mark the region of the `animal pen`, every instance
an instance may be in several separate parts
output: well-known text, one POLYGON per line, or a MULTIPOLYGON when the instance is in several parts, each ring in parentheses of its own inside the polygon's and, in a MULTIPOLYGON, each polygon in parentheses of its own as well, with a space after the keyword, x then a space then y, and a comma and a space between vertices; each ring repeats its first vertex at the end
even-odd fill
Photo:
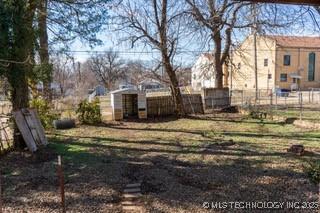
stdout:
POLYGON ((134 89, 123 89, 117 90, 111 92, 106 96, 100 96, 100 107, 101 111, 102 121, 108 121, 135 118, 143 119, 147 118, 147 114, 146 97, 145 93, 134 89))

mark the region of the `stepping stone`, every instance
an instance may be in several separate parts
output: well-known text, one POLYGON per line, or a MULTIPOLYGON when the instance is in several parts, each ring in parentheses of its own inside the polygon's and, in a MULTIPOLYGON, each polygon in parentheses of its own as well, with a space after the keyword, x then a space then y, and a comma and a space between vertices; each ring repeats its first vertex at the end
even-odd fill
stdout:
POLYGON ((123 206, 123 210, 133 210, 140 211, 143 209, 139 206, 123 206))
POLYGON ((124 188, 124 193, 136 193, 141 191, 141 189, 139 188, 126 188, 125 190, 124 188))
POLYGON ((142 186, 141 185, 141 183, 135 183, 131 184, 127 184, 126 187, 127 188, 134 188, 142 186))
POLYGON ((124 205, 128 206, 132 205, 132 206, 136 205, 134 202, 130 201, 122 201, 121 204, 124 205))
POLYGON ((131 193, 129 194, 124 194, 124 198, 137 198, 142 196, 142 194, 140 193, 131 193))

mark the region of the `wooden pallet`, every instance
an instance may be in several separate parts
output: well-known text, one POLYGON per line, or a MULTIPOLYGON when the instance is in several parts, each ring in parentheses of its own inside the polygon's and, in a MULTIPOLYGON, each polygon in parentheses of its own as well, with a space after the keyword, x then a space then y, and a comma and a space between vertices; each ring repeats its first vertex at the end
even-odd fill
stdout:
POLYGON ((31 152, 33 152, 37 151, 38 147, 41 146, 46 146, 48 143, 43 126, 42 125, 35 109, 23 109, 13 112, 13 116, 17 125, 18 128, 28 148, 31 152))

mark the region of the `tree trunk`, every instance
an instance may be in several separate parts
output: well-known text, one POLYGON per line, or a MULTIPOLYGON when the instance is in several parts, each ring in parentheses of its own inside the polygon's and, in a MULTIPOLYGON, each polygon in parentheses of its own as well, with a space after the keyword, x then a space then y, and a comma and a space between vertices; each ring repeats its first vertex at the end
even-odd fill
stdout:
POLYGON ((221 37, 220 32, 215 32, 213 36, 212 35, 214 42, 215 46, 214 55, 214 62, 216 75, 215 76, 215 88, 223 88, 223 65, 221 62, 221 53, 222 49, 221 46, 222 46, 221 41, 222 40, 221 37))
MULTIPOLYGON (((17 0, 15 3, 15 10, 13 11, 12 34, 13 38, 11 59, 19 63, 12 63, 9 68, 9 72, 7 74, 8 80, 11 86, 11 100, 13 108, 13 111, 18 110, 22 108, 27 108, 29 105, 29 95, 28 78, 32 71, 33 67, 30 63, 33 54, 34 40, 33 22, 34 14, 34 4, 28 4, 23 0, 17 0)), ((19 134, 17 127, 15 127, 14 132, 14 147, 22 147, 25 145, 24 142, 19 134)))
POLYGON ((47 4, 48 4, 47 0, 41 0, 39 6, 38 26, 39 28, 39 42, 40 46, 39 51, 40 60, 44 76, 43 77, 44 96, 47 101, 51 101, 52 99, 51 83, 52 81, 52 71, 49 59, 48 39, 47 24, 47 4))
POLYGON ((170 81, 170 85, 174 102, 175 106, 175 109, 176 113, 179 117, 184 116, 186 115, 183 103, 183 101, 177 78, 175 73, 171 65, 169 57, 165 54, 163 53, 162 55, 164 67, 165 67, 165 71, 166 71, 169 77, 170 81))

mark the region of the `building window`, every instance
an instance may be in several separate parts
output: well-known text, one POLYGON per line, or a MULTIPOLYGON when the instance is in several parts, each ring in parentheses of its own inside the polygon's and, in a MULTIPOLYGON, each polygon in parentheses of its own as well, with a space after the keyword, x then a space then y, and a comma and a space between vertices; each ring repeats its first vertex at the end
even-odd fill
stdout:
POLYGON ((280 74, 280 82, 287 82, 287 74, 282 74, 284 73, 280 74))
POLYGON ((290 60, 291 62, 290 58, 291 59, 290 55, 284 55, 284 66, 290 66, 290 60))
POLYGON ((193 77, 194 80, 196 80, 196 74, 194 74, 193 77))
POLYGON ((272 74, 268 74, 268 79, 272 79, 272 74))
POLYGON ((267 67, 268 65, 268 59, 264 59, 264 66, 267 67))
POLYGON ((238 63, 238 69, 241 69, 241 63, 238 63))
POLYGON ((295 78, 293 78, 293 83, 297 83, 297 79, 295 78))
POLYGON ((310 53, 309 55, 309 59, 308 74, 308 81, 314 81, 315 79, 315 57, 316 57, 315 53, 310 53))

